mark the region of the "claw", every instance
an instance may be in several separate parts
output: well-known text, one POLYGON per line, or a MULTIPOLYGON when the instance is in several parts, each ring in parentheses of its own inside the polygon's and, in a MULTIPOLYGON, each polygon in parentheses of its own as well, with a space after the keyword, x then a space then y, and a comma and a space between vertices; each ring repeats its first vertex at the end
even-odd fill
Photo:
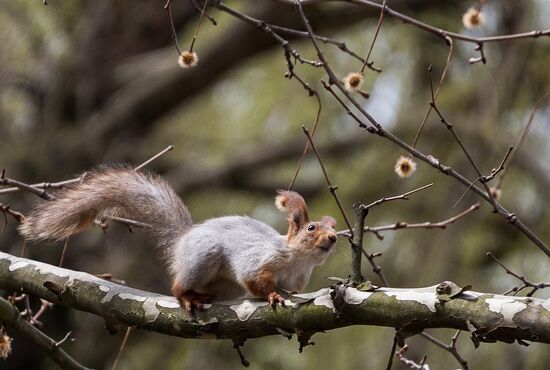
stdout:
POLYGON ((283 297, 277 293, 276 292, 272 292, 268 294, 268 301, 271 306, 271 307, 276 308, 277 303, 284 307, 285 303, 284 304, 285 301, 283 297))
POLYGON ((185 311, 189 314, 193 314, 195 310, 204 310, 204 304, 209 303, 214 299, 211 295, 201 294, 191 290, 184 293, 177 297, 178 300, 185 311))

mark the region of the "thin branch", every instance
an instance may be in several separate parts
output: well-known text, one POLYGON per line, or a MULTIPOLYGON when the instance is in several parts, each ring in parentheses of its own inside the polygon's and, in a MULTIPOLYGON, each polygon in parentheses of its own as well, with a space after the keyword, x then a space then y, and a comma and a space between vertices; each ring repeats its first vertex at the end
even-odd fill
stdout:
MULTIPOLYGON (((362 58, 360 55, 348 48, 347 44, 344 42, 329 38, 323 36, 315 35, 315 38, 324 43, 333 45, 339 48, 341 51, 366 64, 367 67, 373 71, 379 73, 383 71, 380 68, 374 67, 374 62, 367 62, 367 60, 362 58)), ((266 23, 271 29, 280 33, 285 33, 294 36, 302 38, 309 38, 309 34, 305 31, 301 31, 293 29, 272 24, 266 23)))
POLYGON ((50 194, 44 189, 38 189, 28 184, 15 180, 5 177, 5 168, 0 173, 0 186, 10 185, 14 186, 20 190, 29 192, 34 194, 45 200, 51 200, 56 198, 50 194))
MULTIPOLYGON (((37 183, 29 185, 34 188, 41 189, 50 189, 48 188, 57 189, 62 188, 66 185, 72 184, 73 183, 80 182, 85 175, 85 173, 80 177, 53 183, 45 182, 37 183)), ((0 189, 0 194, 11 193, 21 191, 21 189, 17 187, 11 187, 13 188, 0 189)))
POLYGON ((59 347, 60 346, 67 341, 74 342, 75 340, 76 339, 72 338, 72 331, 69 331, 63 338, 55 343, 55 347, 59 347))
POLYGON ((201 11, 197 27, 193 36, 191 44, 189 50, 189 52, 193 52, 193 49, 199 32, 205 13, 206 8, 208 4, 208 0, 204 0, 204 4, 201 10, 201 11))
POLYGON ((291 48, 289 42, 278 34, 266 23, 262 21, 245 14, 241 13, 236 10, 231 8, 220 2, 215 5, 218 9, 225 12, 238 19, 254 26, 258 28, 278 42, 283 47, 285 59, 287 63, 287 72, 284 76, 290 79, 295 78, 309 94, 311 96, 316 95, 320 105, 320 100, 317 92, 306 82, 295 73, 294 68, 295 61, 298 61, 303 64, 308 64, 317 67, 321 67, 321 63, 317 61, 308 60, 301 57, 299 53, 295 49, 291 48), (290 59, 295 58, 294 62, 290 59))
POLYGON ((526 288, 532 288, 527 294, 528 297, 532 296, 537 290, 546 288, 550 287, 550 283, 542 283, 544 282, 536 283, 532 282, 528 280, 522 275, 517 274, 507 267, 497 258, 490 252, 487 252, 487 255, 493 259, 497 263, 505 270, 507 274, 513 276, 522 282, 524 285, 520 287, 516 287, 512 289, 506 293, 514 292, 514 295, 520 291, 526 288))
MULTIPOLYGON (((300 158, 296 169, 289 186, 287 190, 292 190, 294 186, 296 180, 303 164, 303 162, 309 150, 309 141, 307 141, 304 150, 300 158)), ((311 129, 311 136, 313 137, 317 128, 321 112, 322 107, 320 98, 317 92, 315 92, 315 96, 317 99, 317 110, 314 122, 311 129)))
POLYGON ((235 340, 233 348, 237 351, 237 353, 239 356, 241 363, 244 367, 249 367, 250 365, 249 361, 248 361, 244 355, 241 350, 242 344, 235 340))
POLYGON ((164 6, 165 10, 166 9, 169 21, 169 24, 172 36, 173 41, 176 49, 178 53, 178 55, 182 55, 181 49, 180 49, 178 44, 177 35, 174 24, 173 17, 171 9, 172 1, 174 0, 167 0, 166 4, 164 6))
POLYGON ((394 196, 386 197, 384 197, 365 206, 368 209, 379 205, 386 202, 397 200, 409 200, 408 195, 415 193, 430 187, 434 185, 431 183, 421 187, 402 194, 394 196))
MULTIPOLYGON (((83 173, 81 176, 71 179, 53 183, 47 182, 36 183, 29 186, 38 190, 38 191, 48 189, 50 188, 57 189, 63 188, 64 186, 83 181, 83 180, 87 173, 83 173)), ((164 149, 136 167, 135 170, 139 170, 173 149, 174 145, 170 145, 164 149)), ((24 190, 18 187, 10 187, 12 188, 0 189, 0 195, 3 194, 16 192, 24 190)), ((32 192, 36 193, 34 190, 32 192)))
POLYGON ((430 370, 430 367, 425 363, 427 359, 427 358, 428 357, 424 356, 421 362, 417 363, 412 360, 408 359, 404 356, 408 349, 408 345, 404 345, 395 355, 399 360, 399 361, 407 367, 411 369, 424 370, 430 370))
POLYGON ((34 344, 46 355, 58 364, 62 369, 90 370, 76 361, 62 349, 58 346, 56 341, 55 341, 23 319, 16 307, 4 299, 0 297, 0 317, 5 325, 13 329, 30 340, 34 344))
MULTIPOLYGON (((323 162, 310 134, 307 128, 302 125, 302 130, 303 130, 317 158, 320 165, 327 184, 330 192, 335 200, 340 211, 344 219, 349 230, 352 230, 351 224, 343 208, 336 191, 338 187, 333 184, 330 179, 327 172, 323 162)), ((353 232, 351 232, 351 237, 353 237, 353 232)))
POLYGON ((118 351, 117 356, 111 368, 111 370, 116 370, 117 367, 123 351, 127 342, 129 336, 131 332, 132 328, 131 326, 128 326, 118 351))
MULTIPOLYGON (((454 40, 458 40, 478 44, 482 44, 492 42, 498 42, 508 40, 513 40, 525 38, 537 38, 543 36, 550 36, 550 29, 542 30, 535 30, 527 32, 513 34, 483 37, 475 37, 452 32, 439 28, 430 25, 396 11, 389 7, 369 0, 343 0, 343 1, 362 6, 370 7, 379 9, 390 16, 412 25, 422 30, 443 38, 449 37, 454 40)), ((288 0, 287 3, 293 2, 292 0, 288 0)), ((308 1, 301 1, 305 4, 308 1)))
POLYGON ((516 148, 510 154, 506 164, 507 164, 506 169, 505 167, 499 177, 496 187, 496 189, 500 189, 503 181, 506 175, 509 168, 510 164, 514 157, 515 153, 519 151, 530 129, 532 123, 535 117, 537 112, 545 98, 550 97, 550 93, 547 93, 540 97, 537 101, 531 113, 527 123, 520 136, 513 148, 516 148))
POLYGON ((351 247, 351 283, 354 287, 364 282, 362 274, 361 258, 363 250, 363 233, 362 231, 364 227, 365 219, 368 213, 368 208, 364 205, 360 203, 356 203, 353 205, 354 215, 354 222, 353 237, 350 241, 351 247))
POLYGON ((381 27, 384 16, 384 10, 386 6, 386 0, 383 0, 382 8, 380 14, 376 28, 367 56, 364 61, 364 62, 360 71, 362 73, 364 72, 365 68, 369 63, 370 56, 374 47, 376 41, 381 27))
POLYGON ((32 317, 29 321, 32 325, 36 326, 37 323, 40 327, 42 324, 39 320, 41 316, 45 313, 47 309, 52 307, 53 305, 52 303, 45 300, 41 299, 41 305, 38 311, 32 317))
MULTIPOLYGON (((327 61, 319 47, 310 24, 304 13, 300 1, 294 3, 298 10, 300 16, 310 36, 310 40, 314 46, 326 72, 329 77, 329 83, 323 85, 333 96, 338 97, 330 85, 335 85, 369 122, 371 126, 369 127, 356 116, 353 117, 359 121, 359 127, 363 128, 368 132, 384 138, 392 142, 408 152, 413 156, 421 160, 430 165, 444 174, 452 177, 466 186, 471 186, 471 182, 461 174, 450 167, 443 164, 437 159, 432 156, 425 155, 409 145, 385 129, 367 112, 362 107, 344 88, 328 64, 327 61)), ((494 200, 489 189, 483 190, 476 186, 472 186, 471 190, 488 202, 493 205, 495 212, 520 231, 548 256, 550 256, 550 248, 528 227, 524 224, 516 214, 505 209, 504 207, 494 200)), ((343 105, 347 112, 351 111, 341 99, 336 99, 343 105)))
POLYGON ((462 331, 458 330, 451 339, 451 344, 447 345, 436 338, 424 332, 420 335, 427 340, 446 351, 453 355, 455 358, 463 368, 463 370, 470 370, 467 362, 459 353, 456 346, 459 334, 462 331))
POLYGON ((386 365, 386 370, 391 370, 393 363, 393 357, 395 356, 395 352, 397 347, 397 337, 395 336, 393 340, 393 342, 392 346, 388 360, 387 367, 386 365))
MULTIPOLYGON (((432 92, 432 102, 435 102, 445 79, 448 69, 450 65, 453 52, 453 41, 449 37, 445 39, 449 47, 448 53, 445 65, 438 84, 435 93, 432 92)), ((428 104, 428 109, 416 133, 411 146, 415 148, 422 132, 429 117, 433 108, 432 104, 428 104)), ((428 71, 431 73, 432 66, 430 64, 428 71)), ((431 77, 430 82, 431 84, 431 77)))
POLYGON ((497 209, 497 204, 492 192, 489 187, 485 181, 483 181, 484 177, 481 172, 478 166, 460 138, 458 134, 454 128, 454 125, 446 120, 438 108, 436 104, 432 78, 431 70, 429 70, 430 83, 431 95, 432 99, 430 104, 433 108, 439 117, 441 122, 451 133, 453 137, 463 152, 478 176, 483 187, 484 187, 490 203, 492 204, 495 213, 497 209))
MULTIPOLYGON (((445 229, 448 225, 452 224, 457 221, 474 211, 479 209, 480 205, 476 203, 464 211, 448 219, 442 221, 436 222, 410 223, 401 222, 397 222, 393 224, 388 225, 376 226, 375 227, 367 226, 364 228, 364 232, 370 232, 375 234, 379 239, 383 239, 383 236, 378 233, 391 230, 414 229, 435 229, 433 228, 445 229)), ((349 230, 342 230, 337 232, 337 236, 344 236, 349 237, 349 230)))
POLYGON ((69 242, 70 237, 67 237, 65 240, 64 244, 60 258, 58 266, 61 267, 62 267, 64 262, 67 251, 68 250, 69 242))
POLYGON ((153 156, 134 168, 135 171, 141 170, 141 169, 160 157, 170 151, 174 149, 174 145, 170 145, 158 153, 153 156))
POLYGON ((2 229, 2 232, 4 232, 6 227, 8 223, 7 215, 9 214, 11 216, 15 219, 17 223, 21 224, 24 221, 25 217, 22 213, 19 212, 14 210, 8 205, 7 206, 1 203, 0 204, 0 212, 2 212, 4 216, 4 221, 2 229))
POLYGON ((514 150, 514 146, 510 146, 505 154, 498 167, 494 169, 492 169, 490 174, 485 176, 482 176, 480 179, 481 182, 488 182, 492 180, 497 174, 505 169, 505 166, 504 166, 508 159, 512 154, 514 150))
POLYGON ((133 220, 125 218, 113 216, 109 216, 105 218, 100 220, 95 220, 95 224, 104 230, 106 230, 109 225, 109 221, 116 222, 124 225, 128 227, 131 233, 133 232, 132 227, 147 228, 151 228, 152 225, 138 221, 133 220))

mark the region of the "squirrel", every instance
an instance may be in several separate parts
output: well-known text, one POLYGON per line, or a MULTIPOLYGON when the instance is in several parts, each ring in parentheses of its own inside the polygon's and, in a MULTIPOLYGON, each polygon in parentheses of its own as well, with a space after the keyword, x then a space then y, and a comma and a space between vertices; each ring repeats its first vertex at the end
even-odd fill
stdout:
POLYGON ((164 254, 172 279, 171 292, 189 314, 195 309, 201 309, 214 299, 235 299, 253 296, 266 299, 273 308, 278 304, 284 305, 284 298, 275 291, 276 287, 292 292, 302 292, 308 282, 314 267, 323 263, 332 250, 337 238, 335 218, 323 216, 320 221, 310 221, 305 200, 297 192, 279 190, 275 200, 277 208, 288 213, 288 232, 282 236, 269 225, 246 216, 227 216, 210 219, 200 224, 193 224, 189 211, 171 186, 159 176, 150 172, 112 166, 98 168, 85 174, 83 180, 59 190, 53 200, 37 205, 18 228, 27 241, 62 240, 93 225, 95 220, 116 216, 128 218, 148 224, 147 233, 164 254))

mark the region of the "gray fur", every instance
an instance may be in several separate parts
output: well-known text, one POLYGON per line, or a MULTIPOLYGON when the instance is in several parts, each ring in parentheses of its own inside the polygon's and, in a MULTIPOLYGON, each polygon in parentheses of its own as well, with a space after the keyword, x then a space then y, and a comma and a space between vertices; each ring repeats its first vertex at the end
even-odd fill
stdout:
POLYGON ((288 267, 278 272, 278 286, 289 291, 301 291, 307 282, 315 264, 309 256, 302 255, 302 251, 298 249, 291 249, 286 242, 286 236, 281 235, 268 225, 245 216, 228 216, 208 220, 202 224, 194 225, 192 229, 179 240, 173 252, 171 270, 174 279, 180 283, 184 289, 215 295, 220 298, 236 298, 246 294, 243 281, 256 278, 260 267, 282 259, 288 267), (228 282, 233 282, 232 288, 228 290, 228 282))

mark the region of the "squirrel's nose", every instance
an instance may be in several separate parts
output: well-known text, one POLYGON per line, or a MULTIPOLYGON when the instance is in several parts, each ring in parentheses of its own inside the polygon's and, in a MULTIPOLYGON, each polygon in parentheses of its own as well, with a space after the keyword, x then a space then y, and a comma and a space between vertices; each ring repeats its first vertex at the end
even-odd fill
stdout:
POLYGON ((337 238, 336 234, 332 233, 334 234, 329 234, 329 239, 332 243, 336 242, 337 238))

